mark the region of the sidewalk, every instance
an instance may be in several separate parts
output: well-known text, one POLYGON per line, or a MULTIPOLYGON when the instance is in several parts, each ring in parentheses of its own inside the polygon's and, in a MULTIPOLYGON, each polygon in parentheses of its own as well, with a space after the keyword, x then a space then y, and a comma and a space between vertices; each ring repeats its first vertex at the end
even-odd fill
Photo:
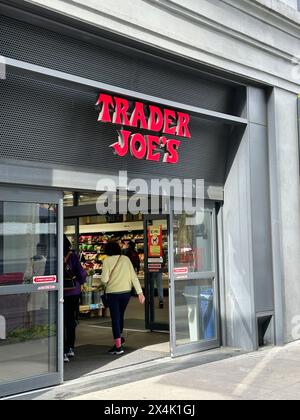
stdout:
POLYGON ((168 357, 122 368, 109 369, 95 374, 84 375, 78 379, 65 382, 63 385, 9 398, 15 400, 121 400, 171 400, 175 401, 190 400, 237 400, 241 399, 286 400, 300 400, 300 341, 283 347, 267 348, 255 353, 242 353, 238 350, 226 348, 222 348, 175 359, 168 357))
POLYGON ((168 373, 142 380, 89 393, 69 399, 74 400, 128 400, 132 399, 143 400, 232 400, 245 399, 282 400, 300 400, 300 341, 281 348, 269 348, 255 353, 247 354, 211 363, 185 369, 176 372, 168 373))

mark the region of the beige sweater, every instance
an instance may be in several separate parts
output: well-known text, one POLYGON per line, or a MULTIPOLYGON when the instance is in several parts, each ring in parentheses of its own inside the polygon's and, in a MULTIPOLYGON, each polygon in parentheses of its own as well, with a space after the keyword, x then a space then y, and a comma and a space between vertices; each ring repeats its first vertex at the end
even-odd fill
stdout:
POLYGON ((135 289, 137 294, 139 295, 143 293, 140 283, 135 272, 132 264, 129 258, 122 255, 118 263, 119 256, 113 256, 105 258, 103 265, 102 278, 101 280, 104 285, 106 285, 106 293, 122 293, 131 292, 133 286, 135 289), (115 266, 116 267, 111 277, 110 276, 115 266))

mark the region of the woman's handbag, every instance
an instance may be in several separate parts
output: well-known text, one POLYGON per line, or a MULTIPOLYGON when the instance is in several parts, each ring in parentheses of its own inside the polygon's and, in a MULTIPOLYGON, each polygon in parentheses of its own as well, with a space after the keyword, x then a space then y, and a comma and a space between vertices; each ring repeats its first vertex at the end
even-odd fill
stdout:
POLYGON ((69 259, 72 254, 72 252, 70 252, 65 259, 64 270, 64 290, 71 290, 76 288, 77 284, 77 277, 72 270, 68 263, 69 259))
POLYGON ((104 293, 101 298, 102 300, 103 305, 107 308, 109 307, 108 302, 108 300, 106 290, 108 285, 111 280, 113 274, 120 261, 121 257, 120 255, 119 258, 113 269, 110 274, 108 282, 107 281, 106 287, 104 293))
POLYGON ((102 303, 105 308, 108 308, 109 307, 108 302, 107 295, 105 291, 104 293, 101 297, 102 303))

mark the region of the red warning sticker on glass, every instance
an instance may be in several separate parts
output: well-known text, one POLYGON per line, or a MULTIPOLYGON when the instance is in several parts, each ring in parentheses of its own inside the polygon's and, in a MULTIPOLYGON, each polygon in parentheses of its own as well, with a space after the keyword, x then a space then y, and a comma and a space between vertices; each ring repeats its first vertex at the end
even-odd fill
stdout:
POLYGON ((186 276, 189 272, 189 271, 188 267, 181 267, 179 268, 174 268, 174 274, 182 275, 186 274, 186 276))
POLYGON ((55 276, 39 276, 37 277, 33 277, 33 284, 46 284, 57 283, 57 277, 55 276))

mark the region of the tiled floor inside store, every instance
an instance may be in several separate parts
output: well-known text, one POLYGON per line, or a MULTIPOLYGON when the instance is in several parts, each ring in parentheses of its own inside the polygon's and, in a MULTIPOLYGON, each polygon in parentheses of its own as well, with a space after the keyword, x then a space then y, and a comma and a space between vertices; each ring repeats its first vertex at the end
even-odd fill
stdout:
MULTIPOLYGON (((132 298, 127 310, 124 335, 126 339, 125 352, 124 356, 111 356, 108 352, 113 343, 112 339, 111 324, 109 316, 105 318, 100 317, 86 317, 81 319, 77 331, 77 335, 76 356, 69 364, 65 364, 65 380, 68 381, 84 376, 129 366, 161 358, 168 357, 170 353, 169 344, 169 334, 167 333, 145 331, 145 318, 144 307, 139 304, 136 298, 132 298)), ((168 315, 169 311, 167 298, 163 309, 155 309, 160 321, 168 322, 168 315)))

